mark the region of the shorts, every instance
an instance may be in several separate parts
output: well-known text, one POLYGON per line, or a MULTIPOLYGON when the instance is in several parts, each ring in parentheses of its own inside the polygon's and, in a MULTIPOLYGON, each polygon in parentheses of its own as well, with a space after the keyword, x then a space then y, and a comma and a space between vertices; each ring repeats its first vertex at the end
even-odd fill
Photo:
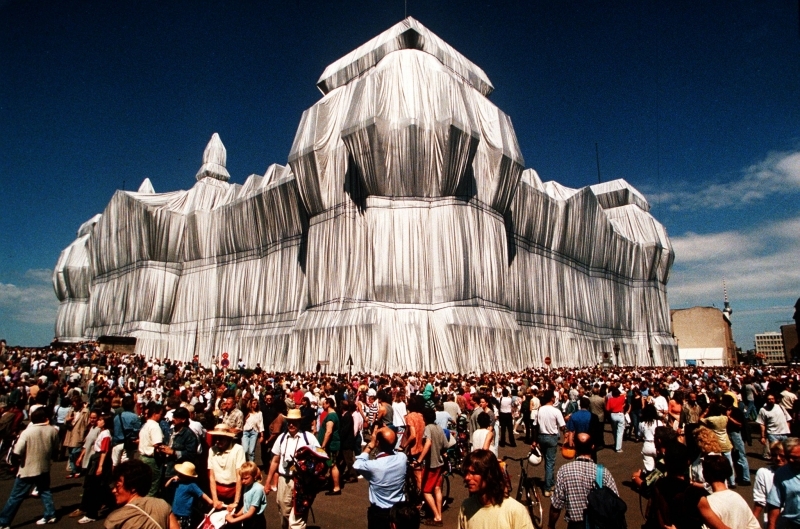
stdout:
POLYGON ((441 487, 443 480, 443 472, 444 466, 433 469, 425 469, 422 480, 422 492, 430 494, 434 493, 435 488, 441 487))

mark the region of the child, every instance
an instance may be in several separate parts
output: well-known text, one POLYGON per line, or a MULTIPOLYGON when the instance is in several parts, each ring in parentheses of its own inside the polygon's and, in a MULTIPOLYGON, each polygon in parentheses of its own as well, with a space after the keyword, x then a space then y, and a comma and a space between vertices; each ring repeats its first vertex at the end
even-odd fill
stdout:
POLYGON ((172 510, 179 522, 181 529, 192 529, 193 525, 191 519, 193 503, 196 498, 201 498, 210 505, 213 505, 213 501, 208 495, 204 494, 195 481, 197 477, 195 465, 189 462, 184 462, 175 465, 174 469, 177 474, 166 482, 165 487, 168 487, 177 482, 177 488, 176 488, 172 505, 172 510))
POLYGON ((253 461, 248 461, 242 465, 238 471, 242 482, 242 506, 238 513, 233 512, 229 512, 226 516, 225 520, 230 524, 237 523, 242 523, 243 529, 266 529, 266 521, 263 513, 266 507, 267 501, 263 485, 260 483, 261 477, 261 473, 257 465, 253 461))

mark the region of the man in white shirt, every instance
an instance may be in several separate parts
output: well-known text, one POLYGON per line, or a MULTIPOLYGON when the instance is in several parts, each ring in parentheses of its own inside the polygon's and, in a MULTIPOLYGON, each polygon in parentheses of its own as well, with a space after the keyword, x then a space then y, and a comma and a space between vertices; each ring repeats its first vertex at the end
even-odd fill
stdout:
POLYGON ((149 466, 153 472, 153 480, 149 491, 148 496, 154 497, 159 490, 160 466, 156 463, 155 456, 155 445, 163 443, 163 433, 159 424, 164 412, 164 407, 152 401, 147 407, 146 413, 147 417, 147 421, 142 427, 139 433, 139 451, 141 460, 149 466))
POLYGON ((767 394, 767 403, 761 409, 758 414, 756 421, 760 426, 761 430, 761 442, 764 446, 764 456, 769 457, 769 445, 775 441, 783 441, 788 437, 790 430, 788 423, 791 419, 789 415, 784 408, 776 403, 776 397, 774 393, 767 394))
MULTIPOLYGON (((538 444, 540 445, 545 457, 545 475, 544 496, 550 497, 554 484, 554 469, 559 440, 561 432, 565 429, 565 423, 563 415, 554 405, 555 399, 555 395, 553 391, 548 389, 542 393, 542 401, 546 403, 539 408, 538 417, 537 417, 539 428, 538 444)), ((537 442, 534 442, 532 447, 536 446, 537 442)))
POLYGON ((268 496, 272 490, 271 486, 275 472, 279 474, 276 502, 282 519, 282 529, 305 529, 308 515, 300 517, 296 516, 292 500, 292 493, 294 486, 291 468, 293 459, 298 449, 304 446, 315 448, 320 446, 315 436, 300 430, 302 416, 299 409, 293 409, 288 411, 286 418, 288 431, 277 438, 272 449, 273 456, 268 473, 266 482, 268 485, 265 490, 268 496))

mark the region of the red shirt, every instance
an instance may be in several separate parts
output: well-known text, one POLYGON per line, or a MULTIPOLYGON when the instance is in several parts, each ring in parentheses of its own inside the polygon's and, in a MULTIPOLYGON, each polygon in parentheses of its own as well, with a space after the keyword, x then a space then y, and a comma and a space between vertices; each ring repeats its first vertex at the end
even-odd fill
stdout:
POLYGON ((621 394, 617 397, 609 396, 606 402, 606 411, 613 413, 623 413, 624 409, 626 398, 625 394, 621 394))

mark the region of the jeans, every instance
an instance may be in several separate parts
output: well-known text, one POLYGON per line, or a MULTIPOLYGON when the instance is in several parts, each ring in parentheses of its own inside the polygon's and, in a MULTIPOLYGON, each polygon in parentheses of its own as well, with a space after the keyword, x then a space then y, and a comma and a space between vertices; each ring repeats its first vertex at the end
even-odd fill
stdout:
POLYGON ((255 461, 255 450, 259 433, 257 430, 247 430, 242 433, 242 446, 246 455, 247 461, 255 461))
POLYGON ((769 446, 771 444, 775 441, 783 441, 789 436, 786 434, 766 434, 767 439, 767 443, 764 447, 763 457, 766 459, 770 459, 771 457, 769 446))
POLYGON ((629 414, 631 419, 630 432, 630 437, 632 440, 639 439, 640 435, 639 430, 640 419, 641 409, 637 409, 635 410, 631 410, 629 414))
POLYGON ((619 452, 622 450, 622 445, 624 433, 625 423, 624 413, 620 412, 618 413, 611 413, 610 417, 615 441, 615 450, 619 452))
POLYGON ((82 446, 78 446, 69 449, 68 460, 68 473, 76 474, 80 473, 80 469, 77 467, 76 462, 82 451, 82 446))
POLYGON ((728 484, 730 489, 736 485, 735 480, 736 475, 735 468, 732 457, 732 451, 724 452, 722 453, 728 460, 732 470, 732 473, 728 480, 728 484))
MULTIPOLYGON (((729 432, 729 437, 737 454, 737 460, 742 469, 741 479, 746 482, 750 482, 750 472, 745 450, 744 442, 740 432, 729 432)), ((734 468, 734 475, 735 473, 735 466, 734 468)))
POLYGON ((539 444, 544 454, 545 462, 545 481, 544 490, 551 491, 554 486, 554 470, 558 445, 559 435, 545 434, 539 433, 539 444))
POLYGON ((15 481, 9 497, 0 515, 0 527, 9 527, 21 504, 34 486, 38 489, 39 495, 44 505, 44 519, 50 519, 55 518, 56 512, 50 487, 50 475, 49 472, 37 476, 24 478, 17 477, 15 481))

